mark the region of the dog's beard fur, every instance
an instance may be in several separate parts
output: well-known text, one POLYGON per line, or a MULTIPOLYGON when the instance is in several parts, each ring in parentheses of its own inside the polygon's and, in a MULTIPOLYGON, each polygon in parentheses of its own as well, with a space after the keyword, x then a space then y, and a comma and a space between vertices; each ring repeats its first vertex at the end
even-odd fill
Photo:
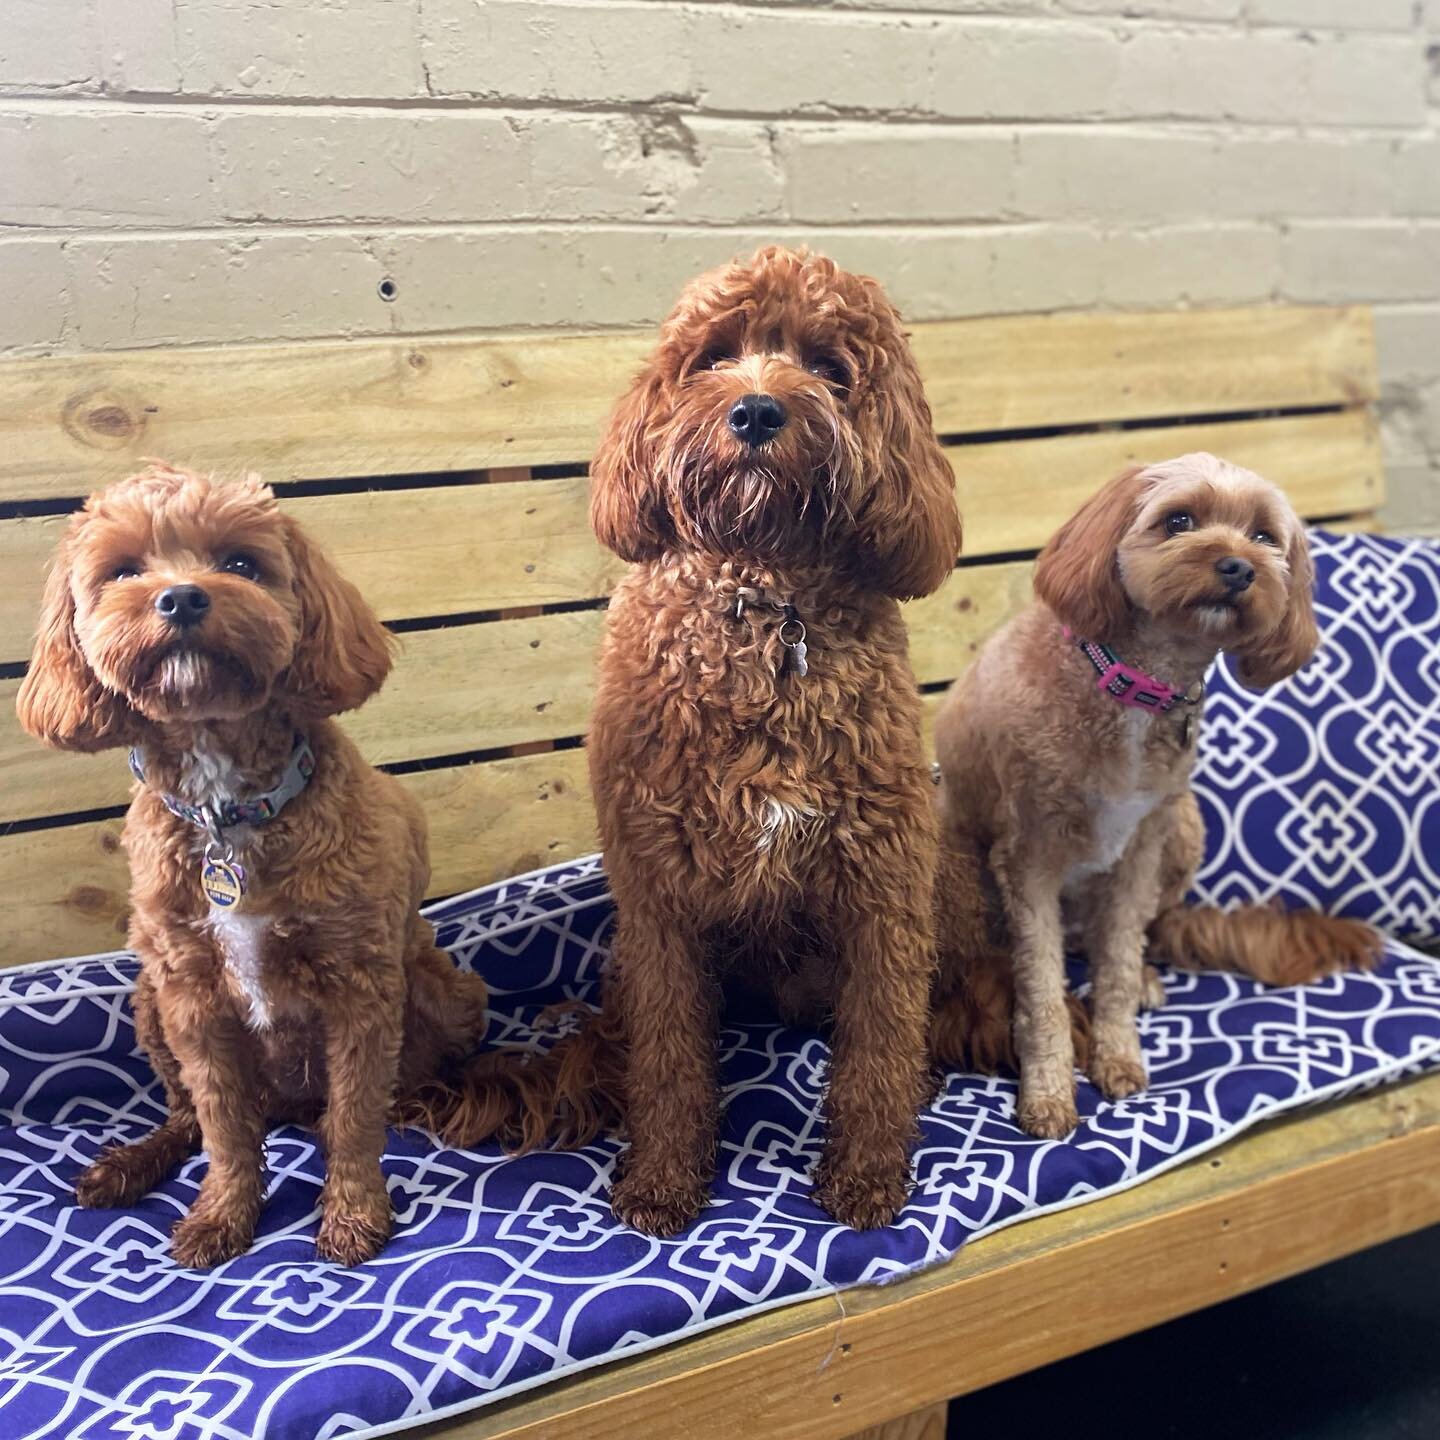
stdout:
POLYGON ((1151 532, 1130 535, 1119 549, 1119 564, 1124 585, 1132 603, 1177 635, 1227 648, 1272 631, 1280 623, 1289 600, 1289 571, 1282 552, 1248 543, 1242 535, 1224 528, 1213 528, 1159 542, 1151 532), (1240 593, 1230 593, 1217 576, 1216 562, 1240 550, 1254 567, 1254 581, 1240 593))
POLYGON ((159 722, 239 718, 266 704, 276 680, 293 655, 296 637, 293 624, 273 598, 248 581, 230 577, 204 576, 212 597, 212 611, 192 630, 177 635, 154 612, 154 596, 162 586, 137 579, 115 588, 77 626, 82 646, 96 678, 145 718, 159 722))
POLYGON ((722 376, 694 376, 683 388, 661 440, 656 464, 669 481, 672 525, 694 545, 714 553, 744 555, 766 561, 809 557, 839 536, 850 517, 850 499, 858 470, 857 449, 850 423, 823 382, 788 385, 772 383, 768 391, 786 408, 787 422, 780 432, 757 449, 737 440, 728 430, 727 412, 747 387, 722 383, 722 376))
POLYGON ((235 658, 181 646, 163 655, 151 672, 151 678, 138 694, 139 707, 160 718, 206 718, 242 714, 264 702, 271 688, 255 676, 248 667, 235 658))

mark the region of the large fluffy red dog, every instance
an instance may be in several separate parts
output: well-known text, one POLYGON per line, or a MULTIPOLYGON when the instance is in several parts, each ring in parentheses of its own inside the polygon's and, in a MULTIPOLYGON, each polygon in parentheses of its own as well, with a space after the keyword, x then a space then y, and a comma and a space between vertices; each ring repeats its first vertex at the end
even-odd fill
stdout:
POLYGON ((139 782, 123 830, 132 873, 130 942, 142 963, 134 1001, 137 1035, 165 1085, 170 1118, 146 1139, 106 1151, 76 1182, 82 1206, 131 1205, 203 1144, 210 1163, 194 1206, 173 1230, 172 1252, 181 1264, 210 1267, 249 1248, 261 1206, 264 1139, 270 1120, 319 1121, 328 1161, 317 1247, 323 1257, 353 1265, 378 1252, 391 1228, 391 1207, 380 1165, 387 1115, 397 1099, 424 1121, 416 1095, 470 1048, 484 1029, 485 986, 457 972, 416 910, 429 879, 424 814, 398 781, 371 768, 329 717, 359 705, 379 688, 391 665, 387 634, 363 600, 256 480, 223 484, 158 466, 89 500, 63 541, 45 593, 41 629, 17 707, 25 729, 54 746, 87 751, 130 744, 139 782))
POLYGON ((664 325, 657 351, 620 406, 593 464, 592 523, 603 542, 634 565, 612 598, 590 740, 591 774, 618 919, 604 1020, 525 1075, 527 1120, 556 1106, 570 1141, 592 1128, 596 1072, 624 1055, 623 1092, 631 1146, 612 1197, 616 1215, 650 1234, 674 1233, 702 1210, 713 1173, 718 1109, 716 1058, 719 988, 726 981, 767 995, 789 1019, 833 1022, 834 1054, 827 1099, 829 1134, 815 1195, 835 1217, 856 1227, 888 1223, 908 1194, 910 1148, 926 1083, 926 1011, 934 965, 932 897, 938 837, 899 600, 933 592, 953 569, 961 538, 952 480, 898 316, 874 281, 848 274, 821 256, 770 249, 693 281, 664 325))

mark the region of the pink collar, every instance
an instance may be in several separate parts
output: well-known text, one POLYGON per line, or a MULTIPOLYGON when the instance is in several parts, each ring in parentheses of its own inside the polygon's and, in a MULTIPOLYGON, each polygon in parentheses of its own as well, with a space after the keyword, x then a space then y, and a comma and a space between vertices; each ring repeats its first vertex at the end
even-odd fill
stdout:
POLYGON ((1197 704, 1204 696, 1204 681, 1197 682, 1194 695, 1180 691, 1157 677, 1124 662, 1106 645, 1076 637, 1068 625, 1062 629, 1067 641, 1075 644, 1091 663, 1098 675, 1096 687, 1124 706, 1164 714, 1178 704, 1197 704))

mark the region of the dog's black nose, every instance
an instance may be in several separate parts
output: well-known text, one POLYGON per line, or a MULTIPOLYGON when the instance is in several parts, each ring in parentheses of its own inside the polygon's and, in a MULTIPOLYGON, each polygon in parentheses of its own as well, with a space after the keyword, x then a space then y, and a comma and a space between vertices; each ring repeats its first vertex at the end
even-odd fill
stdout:
POLYGON ((734 436, 752 446, 759 446, 769 440, 785 426, 787 416, 783 406, 768 394, 748 394, 737 401, 728 414, 728 425, 734 436))
POLYGON ((1216 562, 1216 570, 1228 590, 1237 593, 1242 592, 1251 585, 1255 577, 1254 567, 1239 556, 1227 556, 1216 562))
POLYGON ((185 628, 196 624, 204 617, 210 606, 210 598, 207 592, 196 584, 181 584, 165 588, 155 599, 155 609, 172 627, 185 628))

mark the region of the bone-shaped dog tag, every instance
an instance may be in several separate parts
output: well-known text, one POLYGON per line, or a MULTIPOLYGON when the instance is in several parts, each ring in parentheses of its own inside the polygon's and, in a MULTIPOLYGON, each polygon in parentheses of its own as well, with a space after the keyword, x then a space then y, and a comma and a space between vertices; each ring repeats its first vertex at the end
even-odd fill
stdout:
POLYGON ((803 639, 788 646, 787 670, 803 679, 808 673, 808 666, 807 659, 808 649, 803 639))

